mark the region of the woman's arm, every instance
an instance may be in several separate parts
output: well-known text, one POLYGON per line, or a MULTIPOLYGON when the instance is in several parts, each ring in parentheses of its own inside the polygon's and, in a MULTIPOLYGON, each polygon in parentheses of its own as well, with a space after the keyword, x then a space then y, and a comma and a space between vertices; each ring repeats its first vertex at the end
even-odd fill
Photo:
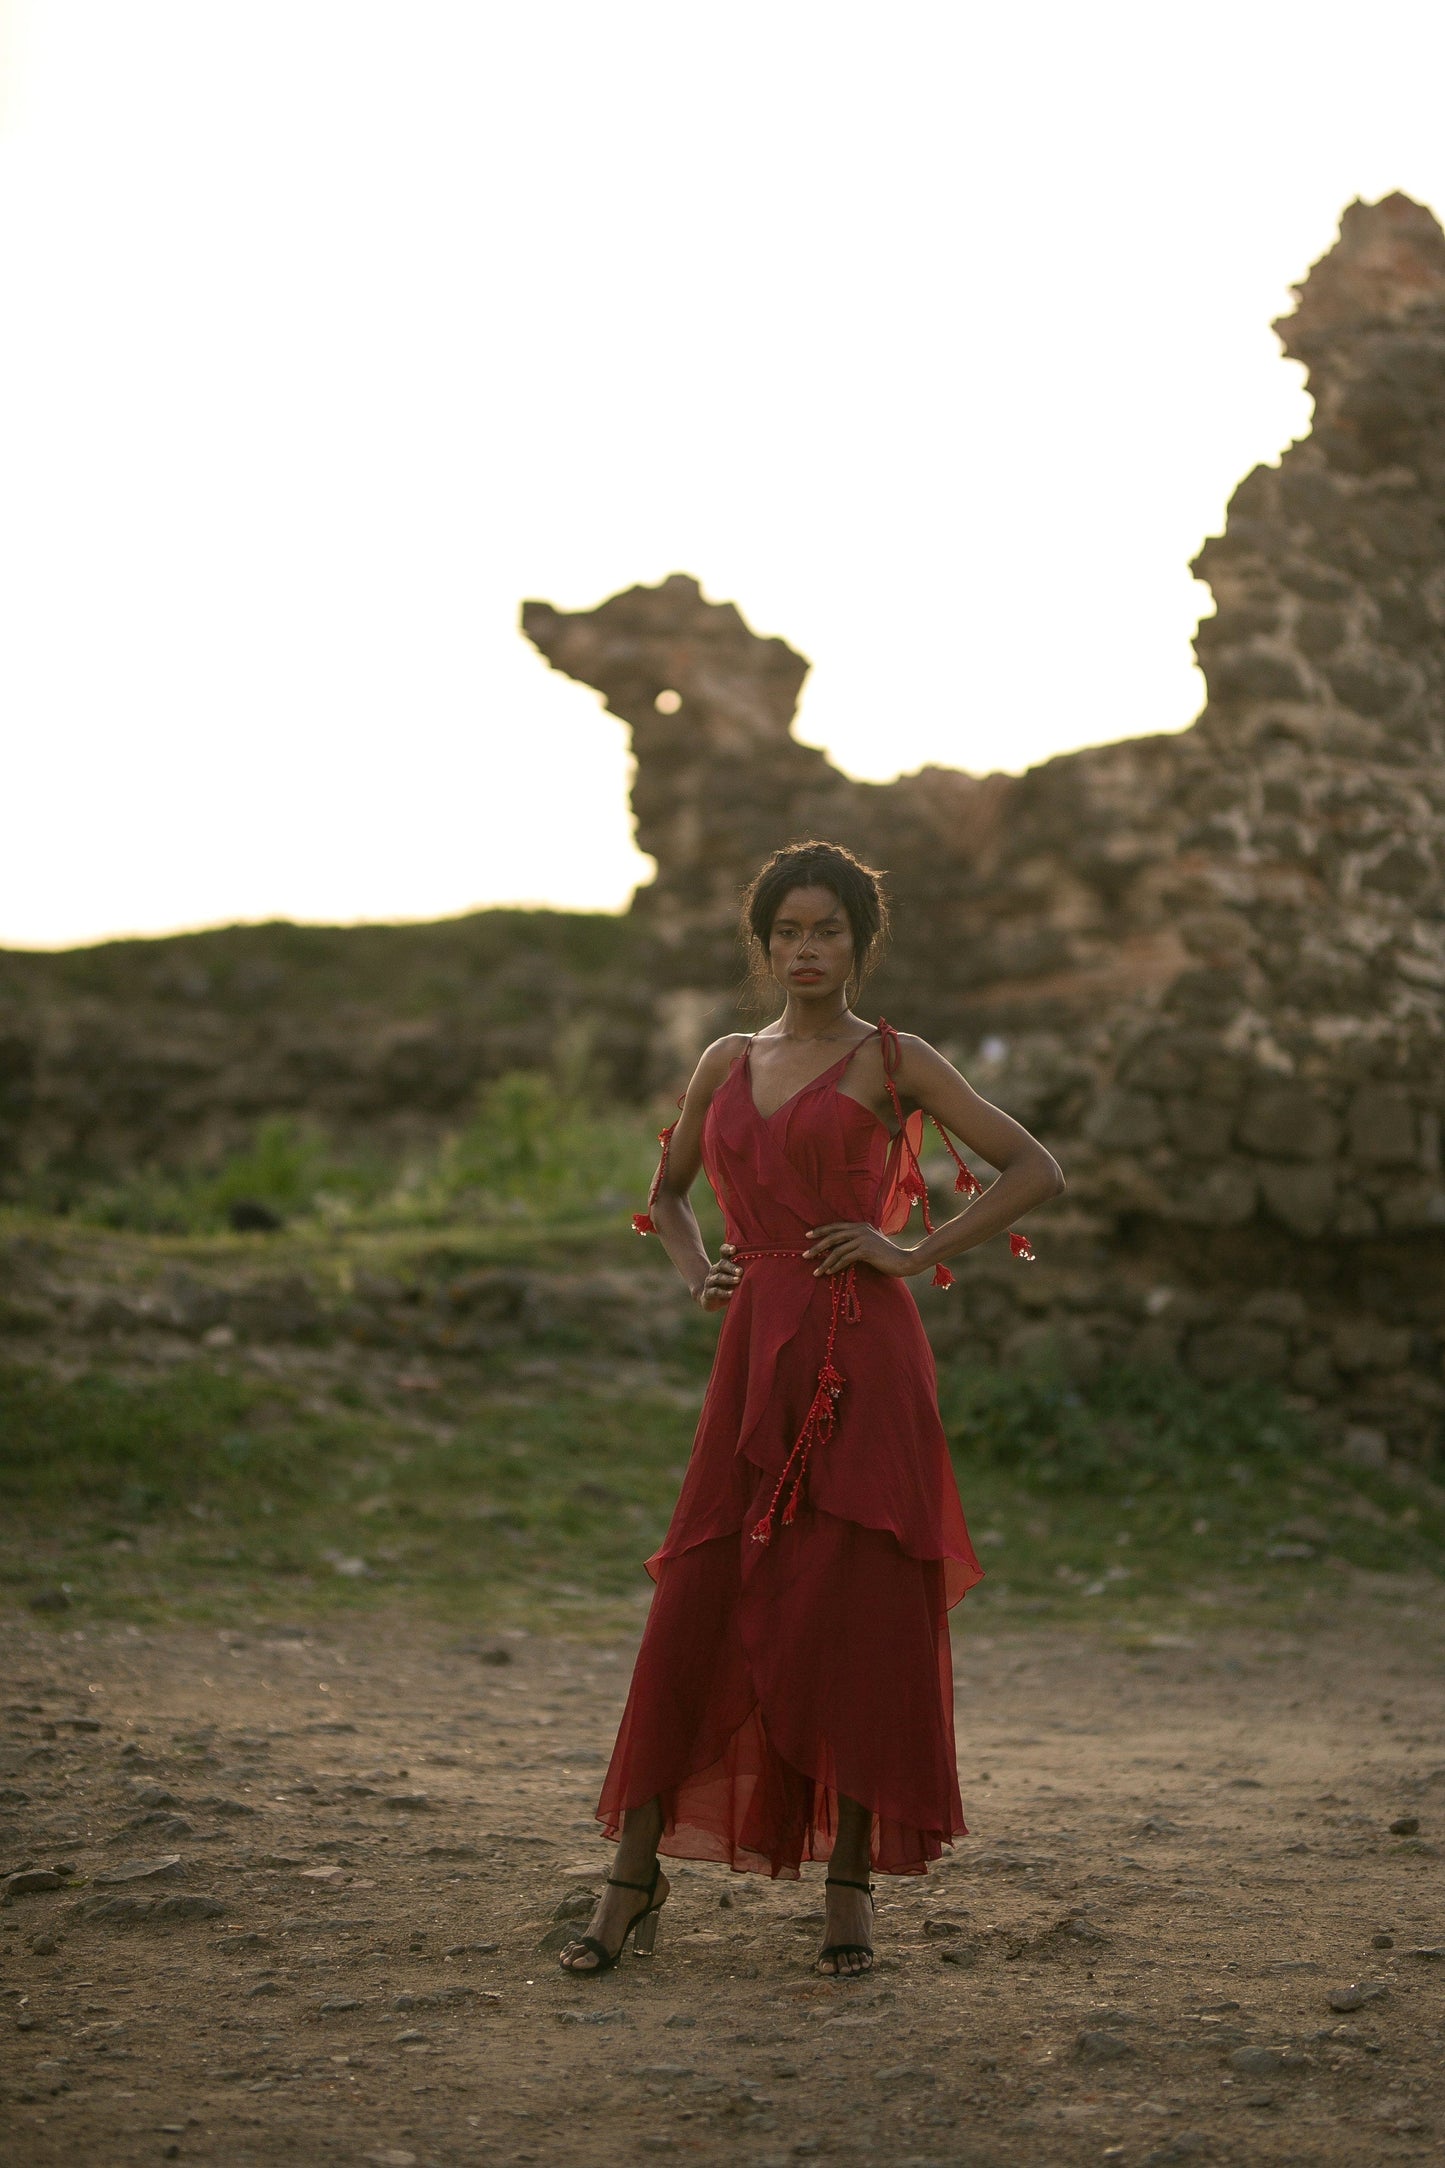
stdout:
POLYGON ((904 1247, 874 1229, 844 1224, 809 1231, 817 1240, 808 1254, 818 1259, 817 1271, 832 1273, 861 1261, 899 1277, 925 1273, 1011 1227, 1023 1213, 1066 1188, 1063 1173, 1047 1149, 1013 1118, 981 1097, 938 1051, 916 1036, 899 1034, 900 1059, 894 1080, 901 1096, 924 1109, 998 1171, 998 1178, 979 1196, 915 1247, 904 1247))
POLYGON ((712 1097, 726 1077, 745 1040, 743 1035, 733 1034, 714 1043, 703 1053, 687 1089, 681 1113, 672 1134, 665 1168, 650 1214, 663 1245, 695 1301, 708 1311, 724 1307, 741 1276, 741 1268, 732 1262, 726 1243, 716 1266, 709 1261, 689 1194, 702 1166, 701 1142, 703 1122, 712 1097))

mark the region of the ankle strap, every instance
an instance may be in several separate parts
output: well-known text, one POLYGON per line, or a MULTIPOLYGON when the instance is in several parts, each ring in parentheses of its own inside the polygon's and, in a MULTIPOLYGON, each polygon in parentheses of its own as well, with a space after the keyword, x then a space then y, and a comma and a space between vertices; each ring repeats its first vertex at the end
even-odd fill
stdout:
POLYGON ((841 1886, 873 1894, 873 1886, 868 1881, 858 1881, 829 1875, 825 1879, 825 1886, 841 1886))
POLYGON ((607 1886, 620 1887, 641 1892, 650 1895, 656 1886, 658 1876, 655 1872, 652 1881, 646 1885, 634 1882, 622 1880, 609 1876, 605 1878, 607 1886))

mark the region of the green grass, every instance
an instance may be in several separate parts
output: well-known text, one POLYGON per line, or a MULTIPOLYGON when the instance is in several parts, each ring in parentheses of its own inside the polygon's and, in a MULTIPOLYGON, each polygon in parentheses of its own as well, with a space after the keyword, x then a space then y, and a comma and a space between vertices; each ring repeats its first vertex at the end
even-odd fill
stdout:
MULTIPOLYGON (((402 1606, 486 1625, 518 1620, 590 1633, 637 1623, 649 1588, 640 1562, 658 1543, 675 1497, 705 1379, 711 1330, 701 1321, 665 1364, 630 1361, 562 1341, 474 1360, 409 1365, 405 1354, 295 1349, 261 1369, 239 1355, 137 1374, 99 1365, 71 1378, 30 1363, 0 1367, 0 1588, 23 1600, 45 1585, 69 1585, 72 1621, 84 1617, 237 1619, 402 1606)), ((1111 1371, 1086 1389, 1048 1376, 947 1368, 940 1391, 966 1509, 988 1576, 975 1602, 996 1616, 1107 1621, 1125 1630, 1224 1612, 1273 1617, 1339 1599, 1354 1569, 1385 1575, 1443 1574, 1445 1516, 1435 1487, 1321 1461, 1297 1419, 1265 1388, 1210 1392, 1171 1372, 1111 1371)))
POLYGON ((160 1235, 210 1235, 226 1230, 235 1207, 258 1204, 289 1230, 511 1223, 542 1231, 551 1222, 608 1210, 618 1219, 644 1201, 657 1152, 651 1124, 636 1109, 608 1103, 592 1073, 587 1045, 579 1040, 574 1056, 560 1056, 556 1071, 512 1070, 483 1084, 466 1119, 436 1142, 400 1157, 354 1144, 343 1149, 316 1123, 278 1115, 259 1122, 248 1144, 212 1164, 140 1166, 117 1178, 40 1169, 21 1184, 16 1204, 39 1215, 53 1214, 71 1224, 160 1235))

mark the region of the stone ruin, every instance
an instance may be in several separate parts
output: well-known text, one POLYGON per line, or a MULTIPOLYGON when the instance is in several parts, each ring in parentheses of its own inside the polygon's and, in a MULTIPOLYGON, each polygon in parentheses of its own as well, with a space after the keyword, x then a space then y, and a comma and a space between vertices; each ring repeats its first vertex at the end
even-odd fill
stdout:
POLYGON ((943 1046, 981 1091, 1038 1132, 1067 1170, 1069 1193, 1034 1224, 1040 1264, 1021 1271, 994 1245, 972 1255, 953 1295, 922 1298, 936 1344, 1017 1362, 1048 1346, 1078 1375, 1116 1356, 1180 1362, 1204 1381, 1275 1380, 1357 1459, 1430 1458, 1445 1444, 1445 1184, 1440 1163, 1445 1076, 1445 236, 1429 210, 1398 194, 1345 211, 1337 243, 1313 269, 1278 328, 1286 353, 1305 364, 1316 413, 1311 434, 1245 478, 1195 566, 1218 606, 1196 635, 1210 698, 1190 729, 1068 753, 1017 776, 928 768, 884 786, 850 781, 790 732, 807 661, 679 574, 577 614, 526 603, 523 630, 552 666, 597 689, 633 732, 637 840, 659 869, 632 905, 657 990, 651 1043, 655 1083, 673 1087, 705 1039, 738 1024, 737 900, 744 878, 777 843, 815 833, 843 841, 891 872, 897 938, 866 1005, 943 1046))

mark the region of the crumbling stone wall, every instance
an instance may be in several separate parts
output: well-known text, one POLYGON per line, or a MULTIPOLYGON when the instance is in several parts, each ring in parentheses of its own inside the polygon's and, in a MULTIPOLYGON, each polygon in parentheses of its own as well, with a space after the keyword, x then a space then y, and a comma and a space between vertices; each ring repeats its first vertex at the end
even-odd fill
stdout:
POLYGON ((1429 210, 1399 195, 1346 210, 1337 244, 1312 271, 1280 329, 1286 352, 1306 363, 1316 413, 1311 435, 1244 479, 1196 567, 1218 604, 1196 642, 1210 700, 1191 730, 1082 751, 1009 778, 929 769, 882 787, 851 782, 790 734, 806 662, 681 576, 572 615, 528 602, 523 629, 552 665, 596 687, 634 732, 637 838, 659 868, 634 905, 658 988, 653 1074, 669 1080, 707 1037, 736 1022, 733 926, 741 881, 777 842, 814 832, 844 840, 891 870, 899 937, 871 1004, 945 1046, 982 1090, 1042 1134, 1070 1174, 1069 1198, 1038 1229, 1041 1265, 1025 1274, 978 1255, 951 1307, 929 1306, 934 1337, 1017 1360, 1050 1340, 1077 1370, 1121 1353, 1182 1362, 1207 1379, 1272 1377, 1316 1409, 1361 1456, 1433 1454, 1445 1443, 1445 1193, 1440 1146, 1445 1079, 1445 238, 1429 210))

